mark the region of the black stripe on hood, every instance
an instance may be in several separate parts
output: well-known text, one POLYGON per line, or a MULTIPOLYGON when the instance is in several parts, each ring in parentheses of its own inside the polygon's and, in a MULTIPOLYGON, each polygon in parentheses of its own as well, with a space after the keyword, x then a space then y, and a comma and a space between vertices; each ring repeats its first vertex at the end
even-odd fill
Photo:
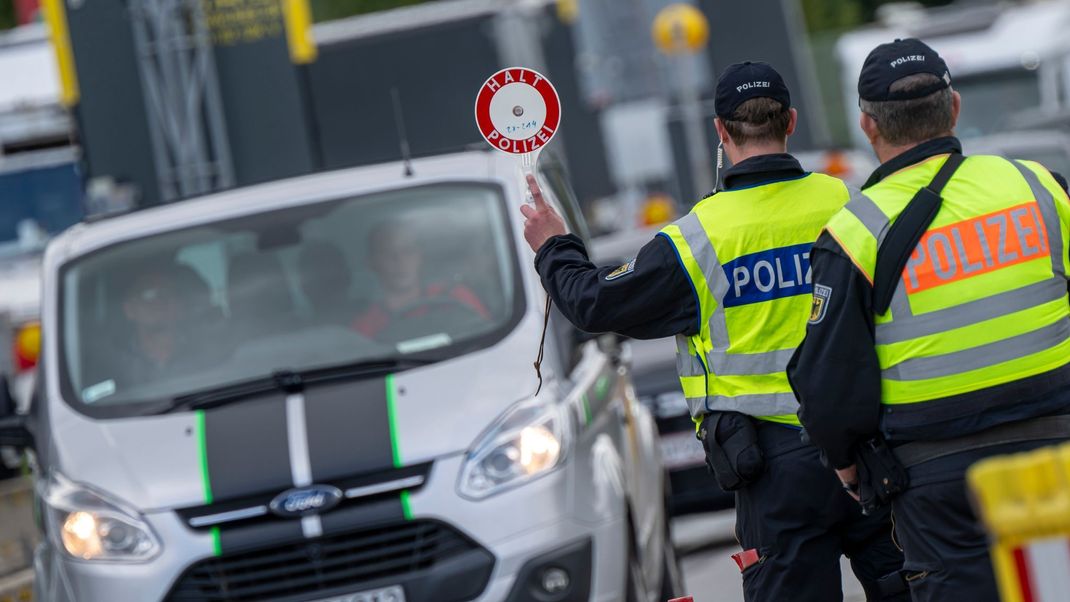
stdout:
POLYGON ((281 491, 292 488, 292 477, 289 454, 285 402, 285 396, 281 393, 254 400, 248 400, 205 411, 205 441, 207 465, 213 500, 222 501, 262 492, 281 491))
POLYGON ((390 422, 386 388, 388 380, 381 378, 312 387, 305 391, 309 454, 314 482, 325 482, 394 468, 390 422))

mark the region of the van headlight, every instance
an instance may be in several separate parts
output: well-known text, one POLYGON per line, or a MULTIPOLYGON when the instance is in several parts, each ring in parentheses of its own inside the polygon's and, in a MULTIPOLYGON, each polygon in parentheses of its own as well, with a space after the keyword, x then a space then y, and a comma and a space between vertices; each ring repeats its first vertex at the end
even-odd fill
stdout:
POLYGON ((117 501, 109 499, 102 494, 70 481, 54 472, 45 485, 42 497, 47 505, 49 519, 48 530, 55 544, 72 557, 82 560, 124 562, 139 562, 149 560, 160 551, 159 540, 140 514, 117 501))
POLYGON ((466 454, 459 478, 458 488, 460 495, 473 499, 481 499, 549 472, 561 464, 566 456, 571 440, 571 419, 565 405, 531 401, 526 401, 513 406, 500 417, 479 437, 466 454))

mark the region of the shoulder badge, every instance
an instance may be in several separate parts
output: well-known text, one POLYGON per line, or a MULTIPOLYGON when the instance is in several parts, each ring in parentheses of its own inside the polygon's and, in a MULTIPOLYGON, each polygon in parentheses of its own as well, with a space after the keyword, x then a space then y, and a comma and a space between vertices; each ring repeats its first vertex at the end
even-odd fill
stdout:
POLYGON ((813 288, 812 301, 812 306, 809 320, 809 324, 817 324, 821 322, 826 314, 828 301, 831 296, 832 288, 825 285, 815 284, 813 288))
POLYGON ((633 272, 635 268, 636 259, 633 259, 627 263, 622 265, 611 272, 605 277, 606 281, 616 280, 633 272))

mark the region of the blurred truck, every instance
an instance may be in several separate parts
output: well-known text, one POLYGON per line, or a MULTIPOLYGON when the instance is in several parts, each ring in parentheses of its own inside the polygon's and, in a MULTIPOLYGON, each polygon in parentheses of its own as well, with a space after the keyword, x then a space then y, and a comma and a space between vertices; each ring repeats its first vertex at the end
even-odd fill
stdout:
POLYGON ((968 154, 987 154, 1003 156, 1009 158, 1035 161, 1043 165, 1051 171, 1058 173, 1065 177, 1070 177, 1070 134, 1059 131, 1022 130, 969 139, 964 144, 964 151, 968 154))
MULTIPOLYGON (((956 133, 964 139, 1020 128, 1024 124, 1051 124, 1056 116, 1065 125, 1070 123, 1070 38, 1065 33, 1070 26, 1070 2, 1053 0, 1014 4, 954 3, 946 7, 923 10, 917 3, 898 3, 882 6, 878 23, 844 34, 837 43, 836 51, 842 70, 842 88, 848 113, 848 124, 856 124, 859 114, 856 84, 863 60, 875 46, 899 38, 916 37, 931 45, 946 61, 953 78, 953 86, 963 96, 963 105, 956 133)), ((868 144, 859 128, 849 127, 857 147, 865 148, 868 144)))
MULTIPOLYGON (((9 374, 20 411, 27 410, 39 346, 40 261, 45 246, 52 237, 82 219, 84 215, 77 152, 70 144, 71 120, 59 102, 59 82, 52 50, 42 25, 29 25, 0 34, 0 73, 4 74, 5 85, 0 86, 0 291, 0 374, 9 374)), ((0 450, 0 471, 11 468, 19 461, 10 450, 0 450)))

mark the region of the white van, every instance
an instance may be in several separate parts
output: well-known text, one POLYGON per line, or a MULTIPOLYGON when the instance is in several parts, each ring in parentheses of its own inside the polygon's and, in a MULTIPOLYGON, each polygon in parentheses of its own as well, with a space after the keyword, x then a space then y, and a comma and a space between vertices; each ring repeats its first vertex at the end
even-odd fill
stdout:
MULTIPOLYGON (((666 522, 664 487, 654 421, 635 398, 624 350, 614 339, 595 340, 554 316, 547 333, 541 391, 532 363, 539 349, 545 297, 521 234, 522 177, 513 161, 497 154, 473 152, 416 161, 410 178, 399 163, 327 173, 237 190, 76 226, 53 241, 45 254, 43 308, 44 352, 30 415, 3 417, 0 442, 23 443, 32 451, 44 535, 35 560, 37 599, 46 601, 265 600, 340 602, 663 600, 677 592, 678 573, 666 522)), ((582 220, 561 171, 552 164, 538 173, 548 196, 582 233, 582 220)))

